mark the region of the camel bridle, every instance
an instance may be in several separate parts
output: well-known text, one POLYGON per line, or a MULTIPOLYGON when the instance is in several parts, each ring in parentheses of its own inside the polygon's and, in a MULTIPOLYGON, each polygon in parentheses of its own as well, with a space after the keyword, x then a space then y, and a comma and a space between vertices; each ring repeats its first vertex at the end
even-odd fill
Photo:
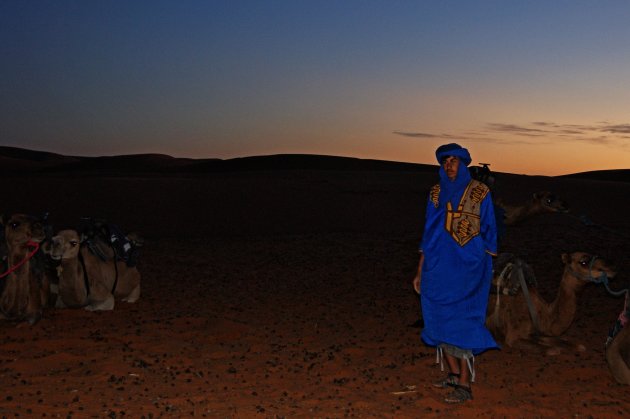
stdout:
POLYGON ((1 274, 0 273, 0 278, 6 277, 10 274, 15 271, 31 259, 32 259, 39 249, 40 248, 40 244, 30 239, 25 245, 30 248, 31 247, 35 249, 26 255, 24 259, 19 262, 11 267, 9 267, 7 271, 1 274))
POLYGON ((576 278, 587 282, 591 282, 595 284, 604 284, 606 289, 610 294, 614 296, 618 296, 622 295, 629 290, 625 289, 618 291, 613 291, 609 286, 608 276, 605 271, 602 270, 602 272, 597 278, 593 274, 593 268, 594 264, 597 259, 603 259, 595 254, 591 258, 588 264, 589 266, 589 270, 588 275, 584 275, 577 272, 570 267, 567 267, 568 272, 572 274, 576 278))
MULTIPOLYGON (((588 274, 582 274, 572 269, 569 264, 567 268, 568 272, 569 272, 576 278, 587 282, 600 283, 607 281, 607 277, 606 273, 602 271, 601 275, 599 277, 595 277, 592 272, 593 272, 593 267, 596 260, 602 258, 594 254, 590 259, 588 263, 589 269, 588 274)), ((581 264, 583 262, 578 262, 581 264)))

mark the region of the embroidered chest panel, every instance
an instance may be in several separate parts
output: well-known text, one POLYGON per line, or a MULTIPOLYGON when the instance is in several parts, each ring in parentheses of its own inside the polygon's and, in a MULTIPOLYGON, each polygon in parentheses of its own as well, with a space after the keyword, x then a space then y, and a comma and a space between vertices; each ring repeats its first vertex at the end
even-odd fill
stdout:
MULTIPOLYGON (((481 217, 480 218, 481 203, 488 193, 489 189, 485 184, 472 179, 466 188, 458 205, 455 209, 450 201, 446 203, 446 211, 445 228, 454 240, 461 246, 463 246, 480 233, 481 217)), ((439 200, 439 185, 435 185, 431 190, 431 200, 437 208, 439 200)))

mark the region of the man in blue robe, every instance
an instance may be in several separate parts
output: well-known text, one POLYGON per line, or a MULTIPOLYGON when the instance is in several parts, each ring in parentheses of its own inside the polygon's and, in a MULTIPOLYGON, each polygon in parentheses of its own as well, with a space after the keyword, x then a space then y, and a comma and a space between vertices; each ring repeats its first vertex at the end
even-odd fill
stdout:
POLYGON ((445 358, 449 371, 449 376, 433 385, 444 388, 454 388, 444 401, 455 403, 472 399, 471 383, 474 379, 474 356, 486 350, 498 347, 492 336, 485 326, 486 311, 492 278, 492 256, 496 256, 497 236, 492 200, 488 186, 471 178, 467 167, 471 161, 469 152, 456 143, 442 145, 435 151, 440 167, 440 182, 432 187, 427 205, 425 226, 420 248, 420 260, 417 274, 413 281, 414 289, 421 294, 422 312, 425 324, 421 337, 427 345, 436 346, 440 363, 445 358))

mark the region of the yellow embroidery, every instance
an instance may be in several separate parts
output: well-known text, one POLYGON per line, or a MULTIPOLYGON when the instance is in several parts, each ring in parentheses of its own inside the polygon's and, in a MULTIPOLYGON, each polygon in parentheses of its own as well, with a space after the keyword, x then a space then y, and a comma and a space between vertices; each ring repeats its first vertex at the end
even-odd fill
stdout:
POLYGON ((485 185, 480 183, 471 189, 470 198, 472 200, 474 204, 477 204, 483 200, 487 194, 489 190, 485 185))
POLYGON ((463 241, 471 235, 471 227, 472 227, 470 222, 468 219, 464 219, 458 224, 457 229, 457 234, 463 241))
POLYGON ((437 184, 431 188, 430 193, 430 197, 431 201, 434 205, 435 208, 437 208, 439 203, 440 186, 441 185, 437 184))
POLYGON ((489 191, 488 187, 482 183, 475 180, 472 180, 467 187, 456 210, 454 210, 451 203, 447 201, 446 208, 446 213, 445 228, 459 245, 463 246, 480 233, 480 203, 485 197, 489 191))

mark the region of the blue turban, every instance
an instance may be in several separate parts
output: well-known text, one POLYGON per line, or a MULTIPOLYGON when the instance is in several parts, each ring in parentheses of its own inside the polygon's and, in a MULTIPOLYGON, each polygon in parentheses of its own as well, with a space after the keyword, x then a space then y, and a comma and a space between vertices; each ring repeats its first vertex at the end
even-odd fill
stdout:
POLYGON ((468 150, 455 143, 450 143, 440 146, 436 151, 436 157, 438 162, 441 166, 443 158, 450 156, 455 156, 459 158, 462 163, 467 166, 471 163, 472 160, 468 150))

